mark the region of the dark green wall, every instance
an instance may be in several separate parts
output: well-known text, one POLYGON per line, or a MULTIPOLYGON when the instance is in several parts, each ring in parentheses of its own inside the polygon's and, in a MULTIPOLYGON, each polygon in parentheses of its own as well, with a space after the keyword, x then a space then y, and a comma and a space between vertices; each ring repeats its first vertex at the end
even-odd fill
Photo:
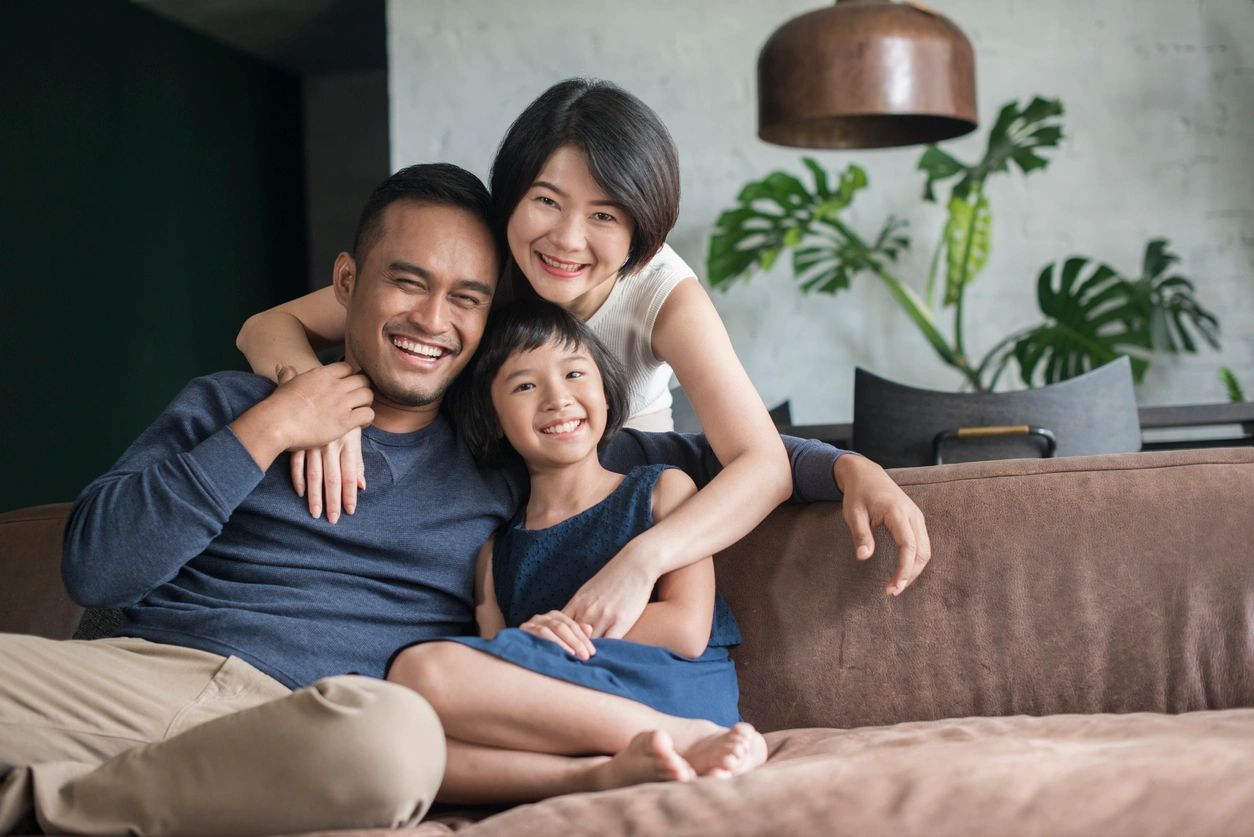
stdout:
POLYGON ((85 483, 105 470, 191 377, 220 369, 244 367, 232 340, 245 315, 302 292, 305 274, 300 80, 164 20, 123 0, 11 1, 0 6, 4 49, 0 57, 0 316, 0 510, 73 498, 85 483))

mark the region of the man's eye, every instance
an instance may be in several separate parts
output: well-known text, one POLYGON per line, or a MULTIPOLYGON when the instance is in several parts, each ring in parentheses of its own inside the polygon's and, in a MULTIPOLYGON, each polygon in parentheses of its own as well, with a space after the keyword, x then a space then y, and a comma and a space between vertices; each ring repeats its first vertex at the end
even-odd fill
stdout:
POLYGON ((476 296, 459 294, 460 295, 454 295, 454 300, 460 305, 467 308, 474 308, 483 304, 482 300, 476 296))

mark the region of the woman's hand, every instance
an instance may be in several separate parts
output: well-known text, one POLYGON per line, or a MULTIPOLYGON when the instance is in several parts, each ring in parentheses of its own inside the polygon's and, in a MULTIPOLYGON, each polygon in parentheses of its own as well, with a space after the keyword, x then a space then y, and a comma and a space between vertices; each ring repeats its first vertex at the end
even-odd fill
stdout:
POLYGON ((561 611, 577 623, 589 625, 591 637, 621 638, 636 624, 651 598, 658 577, 647 572, 645 557, 633 554, 633 542, 628 543, 618 554, 580 588, 561 611))
MULTIPOLYGON (((358 491, 364 491, 366 486, 361 448, 361 429, 355 428, 323 447, 292 451, 290 460, 291 478, 297 495, 306 498, 310 514, 315 518, 320 517, 325 509, 327 520, 334 525, 342 513, 351 514, 355 513, 358 491)), ((292 367, 279 367, 275 372, 280 385, 296 376, 292 367)))
POLYGON ((881 525, 887 528, 898 548, 898 569, 886 587, 885 592, 895 596, 900 594, 923 570, 933 555, 924 516, 917 506, 880 466, 862 456, 847 454, 838 458, 833 469, 835 481, 843 493, 842 512, 853 536, 857 560, 866 560, 874 553, 875 544, 872 529, 881 525))
POLYGON ((595 654, 596 650, 591 640, 592 626, 579 623, 561 611, 551 611, 545 614, 536 615, 520 625, 520 630, 555 643, 580 660, 586 660, 595 654))

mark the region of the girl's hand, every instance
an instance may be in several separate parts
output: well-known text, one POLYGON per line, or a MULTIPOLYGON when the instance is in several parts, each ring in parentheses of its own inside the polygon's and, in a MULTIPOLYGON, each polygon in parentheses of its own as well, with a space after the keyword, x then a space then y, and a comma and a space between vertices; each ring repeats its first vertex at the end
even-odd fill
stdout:
POLYGON ((536 636, 556 643, 566 651, 581 660, 586 660, 596 653, 591 637, 593 628, 589 625, 579 623, 561 611, 551 611, 547 613, 534 616, 520 626, 521 630, 536 636))
POLYGON ((650 600, 657 578, 645 570, 643 556, 632 555, 633 543, 628 543, 620 552, 578 590, 562 611, 573 620, 591 627, 590 637, 622 638, 636 623, 650 600))
MULTIPOLYGON (((293 486, 298 496, 306 498, 311 517, 317 518, 321 516, 325 505, 327 520, 334 525, 342 513, 354 514, 357 503, 357 492, 366 488, 361 447, 361 428, 354 428, 341 437, 319 448, 292 451, 290 461, 290 469, 293 486)), ((277 383, 282 384, 297 375, 292 367, 280 367, 276 371, 277 383)))

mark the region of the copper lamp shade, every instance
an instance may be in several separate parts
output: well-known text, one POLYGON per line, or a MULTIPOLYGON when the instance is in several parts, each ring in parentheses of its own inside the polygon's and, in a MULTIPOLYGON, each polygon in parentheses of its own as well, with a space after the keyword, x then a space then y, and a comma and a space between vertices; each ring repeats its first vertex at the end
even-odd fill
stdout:
POLYGON ((878 148, 934 142, 966 134, 977 126, 973 47, 960 29, 944 17, 915 5, 884 0, 838 0, 834 6, 810 12, 788 21, 773 33, 761 51, 758 63, 759 138, 778 145, 813 148, 878 148))

